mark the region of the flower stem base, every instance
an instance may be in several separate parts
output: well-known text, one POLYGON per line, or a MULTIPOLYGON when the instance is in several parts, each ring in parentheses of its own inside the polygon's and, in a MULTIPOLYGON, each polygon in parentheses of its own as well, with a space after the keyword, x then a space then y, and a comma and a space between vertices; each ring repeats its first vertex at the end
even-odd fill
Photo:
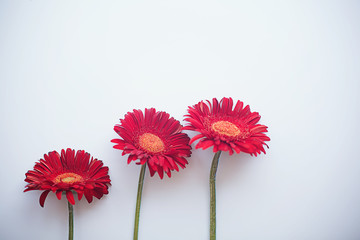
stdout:
POLYGON ((74 229, 74 225, 73 210, 73 205, 69 202, 68 202, 69 218, 69 238, 67 239, 72 240, 73 240, 74 229))
POLYGON ((145 173, 146 167, 146 163, 142 165, 139 177, 138 188, 137 197, 135 214, 134 231, 134 235, 133 239, 136 240, 138 240, 138 234, 139 224, 140 212, 142 193, 143 185, 145 173))
POLYGON ((219 152, 216 152, 213 158, 211 168, 209 180, 210 188, 210 240, 216 240, 216 183, 216 174, 221 151, 217 151, 219 152))

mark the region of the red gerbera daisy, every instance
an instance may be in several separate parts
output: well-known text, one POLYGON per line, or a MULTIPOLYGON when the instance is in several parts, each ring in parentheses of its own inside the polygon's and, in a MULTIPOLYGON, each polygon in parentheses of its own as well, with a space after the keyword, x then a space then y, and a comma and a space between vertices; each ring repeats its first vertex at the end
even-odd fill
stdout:
POLYGON ((60 200, 63 192, 66 192, 67 199, 73 206, 75 202, 72 190, 76 192, 78 196, 78 200, 80 200, 84 194, 88 202, 91 203, 94 196, 99 199, 105 194, 108 194, 108 185, 110 185, 110 179, 108 173, 108 167, 103 166, 103 162, 93 157, 90 158, 90 154, 82 150, 76 151, 69 148, 61 151, 61 156, 58 152, 54 151, 44 154, 44 158, 35 164, 34 169, 27 172, 25 181, 28 183, 24 192, 32 190, 44 190, 40 197, 40 204, 43 208, 46 197, 50 191, 56 192, 56 196, 60 200))
POLYGON ((165 112, 158 112, 153 108, 145 109, 145 114, 140 110, 133 110, 133 112, 128 112, 122 120, 120 125, 115 125, 114 130, 122 139, 114 139, 110 142, 117 143, 113 148, 123 150, 122 155, 129 154, 128 162, 139 160, 137 163, 142 165, 148 163, 150 174, 152 176, 157 172, 162 180, 164 171, 171 178, 171 171, 174 170, 179 171, 178 165, 183 169, 188 162, 185 158, 191 156, 191 148, 189 144, 189 138, 186 134, 181 132, 182 127, 178 121, 171 117, 165 112))
POLYGON ((263 145, 268 145, 264 142, 271 139, 263 133, 267 132, 267 126, 257 124, 261 116, 256 112, 251 112, 248 105, 244 108, 243 102, 238 101, 233 109, 233 102, 232 98, 227 98, 223 97, 219 103, 217 99, 213 98, 212 104, 207 99, 207 103, 201 102, 188 109, 189 114, 185 118, 190 124, 183 129, 195 131, 200 133, 191 139, 190 144, 199 139, 202 139, 197 143, 196 148, 206 149, 214 145, 213 152, 224 151, 229 151, 229 154, 244 152, 255 156, 261 152, 265 153, 263 145))

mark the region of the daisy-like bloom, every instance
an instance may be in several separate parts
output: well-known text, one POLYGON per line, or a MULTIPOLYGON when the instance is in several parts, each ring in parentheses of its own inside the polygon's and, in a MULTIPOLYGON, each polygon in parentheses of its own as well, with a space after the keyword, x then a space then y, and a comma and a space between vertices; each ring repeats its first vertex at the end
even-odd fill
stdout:
POLYGON ((153 108, 149 109, 145 109, 144 113, 140 110, 133 110, 133 112, 128 112, 122 120, 120 125, 115 125, 114 130, 122 139, 114 139, 110 141, 116 144, 113 148, 123 150, 122 155, 129 154, 128 158, 128 162, 139 160, 137 163, 143 165, 147 162, 151 177, 157 172, 162 180, 165 171, 169 178, 173 170, 179 171, 179 166, 183 169, 188 162, 185 158, 191 156, 191 148, 189 144, 189 138, 186 134, 181 132, 182 127, 178 121, 171 117, 165 112, 158 112, 153 108))
POLYGON ((263 125, 257 124, 260 119, 260 115, 256 112, 251 112, 249 106, 244 107, 244 103, 238 100, 234 107, 232 98, 227 98, 223 97, 219 103, 217 99, 213 98, 212 103, 209 101, 204 102, 202 101, 195 105, 189 108, 185 120, 189 122, 188 126, 184 127, 184 130, 190 130, 199 132, 200 133, 191 139, 190 144, 199 139, 201 140, 196 144, 196 149, 200 148, 205 149, 213 146, 213 152, 224 151, 229 151, 229 154, 244 152, 256 156, 262 152, 265 153, 264 146, 268 145, 264 142, 270 140, 270 138, 264 134, 267 132, 267 127, 263 125))
POLYGON ((84 194, 88 202, 91 203, 94 196, 99 199, 105 194, 108 194, 108 185, 110 185, 110 179, 108 173, 108 167, 103 166, 103 162, 95 158, 91 157, 89 153, 85 152, 84 150, 80 150, 75 153, 75 150, 69 148, 61 151, 61 156, 58 152, 54 151, 44 154, 44 158, 35 164, 34 169, 27 172, 25 181, 28 183, 24 192, 32 190, 44 190, 40 197, 40 204, 43 208, 46 197, 50 191, 54 192, 60 201, 63 192, 65 192, 68 202, 74 205, 75 201, 73 191, 77 193, 78 197, 78 200, 81 200, 84 194))

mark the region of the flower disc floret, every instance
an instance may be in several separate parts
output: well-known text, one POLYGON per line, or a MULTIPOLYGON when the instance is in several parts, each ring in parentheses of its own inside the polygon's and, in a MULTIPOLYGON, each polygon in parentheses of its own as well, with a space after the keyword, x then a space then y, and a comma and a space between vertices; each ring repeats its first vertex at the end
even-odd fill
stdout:
POLYGON ((149 133, 143 133, 139 138, 139 145, 146 151, 150 153, 157 153, 163 151, 165 148, 164 142, 157 136, 155 134, 149 133))
POLYGON ((60 182, 69 184, 80 183, 84 181, 83 177, 75 173, 74 173, 68 172, 70 173, 64 173, 59 175, 55 177, 53 181, 55 184, 60 183, 60 182))
POLYGON ((224 135, 227 136, 234 137, 238 136, 241 132, 239 128, 234 124, 230 122, 226 121, 218 121, 211 124, 212 131, 213 130, 220 135, 224 135))

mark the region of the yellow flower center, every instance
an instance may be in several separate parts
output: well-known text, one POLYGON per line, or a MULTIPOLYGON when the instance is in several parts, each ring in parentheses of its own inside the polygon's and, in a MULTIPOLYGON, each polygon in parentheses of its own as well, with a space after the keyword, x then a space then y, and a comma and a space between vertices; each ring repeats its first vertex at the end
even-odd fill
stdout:
POLYGON ((139 138, 139 145, 144 149, 149 152, 156 153, 163 151, 165 147, 163 141, 157 136, 153 134, 149 133, 143 133, 139 138))
POLYGON ((73 173, 64 173, 59 175, 54 179, 55 184, 56 183, 60 183, 61 182, 71 184, 77 182, 81 182, 83 179, 83 177, 77 174, 73 173))
POLYGON ((212 130, 213 130, 218 133, 224 135, 233 137, 238 136, 241 132, 239 128, 234 124, 230 122, 226 121, 217 121, 211 125, 212 130))

